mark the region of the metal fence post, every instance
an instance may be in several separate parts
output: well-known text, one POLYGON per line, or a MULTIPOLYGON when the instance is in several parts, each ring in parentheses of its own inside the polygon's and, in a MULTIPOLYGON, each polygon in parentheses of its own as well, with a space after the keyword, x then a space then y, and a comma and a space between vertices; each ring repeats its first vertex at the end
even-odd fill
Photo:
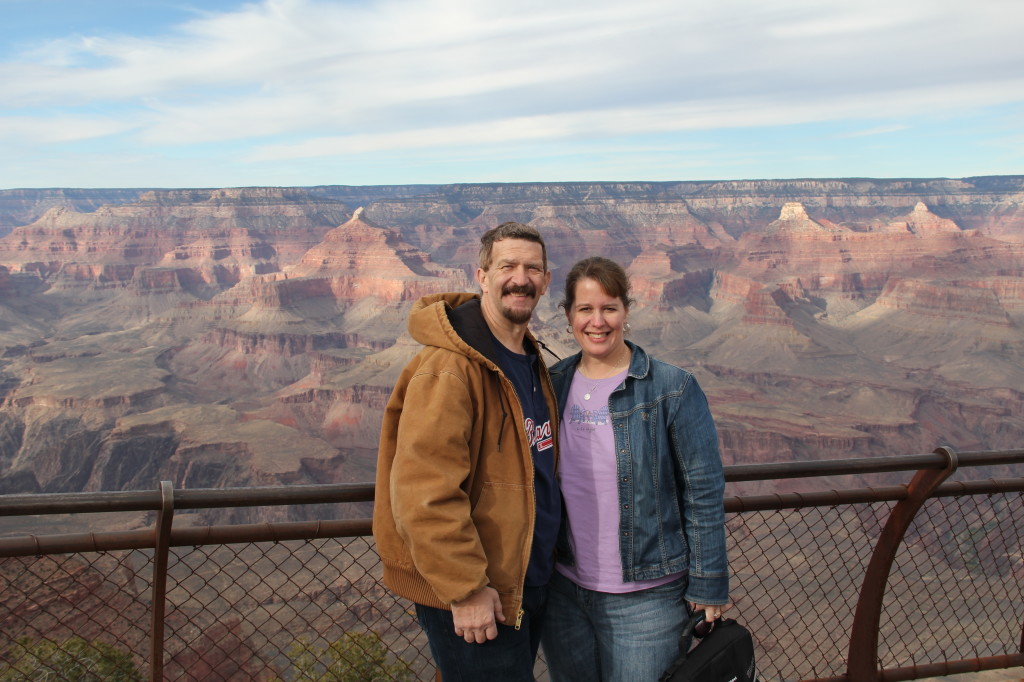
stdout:
POLYGON ((945 455, 947 463, 943 470, 925 469, 919 470, 907 487, 907 496, 895 504, 880 535, 867 568, 855 612, 851 633, 847 665, 847 681, 852 682, 875 682, 881 679, 878 667, 878 631, 884 595, 895 556, 904 539, 906 532, 919 510, 940 484, 957 469, 957 454, 950 447, 940 447, 933 452, 945 455))
POLYGON ((164 620, 166 608, 166 589, 169 549, 174 510, 173 485, 168 481, 160 481, 161 507, 156 519, 154 534, 154 560, 152 586, 151 662, 150 671, 151 682, 160 682, 163 677, 164 637, 164 620))

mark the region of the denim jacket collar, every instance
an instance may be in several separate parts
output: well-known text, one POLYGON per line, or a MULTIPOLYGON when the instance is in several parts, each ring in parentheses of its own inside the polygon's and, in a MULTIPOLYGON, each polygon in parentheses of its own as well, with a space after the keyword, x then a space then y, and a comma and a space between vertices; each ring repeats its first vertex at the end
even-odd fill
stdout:
MULTIPOLYGON (((556 381, 556 390, 558 401, 559 414, 561 415, 564 410, 568 395, 572 374, 577 368, 582 358, 582 350, 558 362, 550 368, 552 379, 556 381), (566 382, 557 381, 556 376, 560 377, 565 376, 566 382)), ((650 373, 651 361, 650 356, 640 347, 627 339, 625 343, 631 349, 631 358, 628 370, 627 376, 637 380, 644 379, 650 373)))

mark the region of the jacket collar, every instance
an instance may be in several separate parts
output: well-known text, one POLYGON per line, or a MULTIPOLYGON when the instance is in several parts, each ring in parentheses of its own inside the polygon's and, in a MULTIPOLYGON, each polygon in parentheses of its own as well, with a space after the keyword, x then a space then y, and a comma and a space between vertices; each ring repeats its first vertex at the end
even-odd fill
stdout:
POLYGON ((455 333, 467 344, 480 353, 493 364, 498 365, 498 357, 493 341, 493 337, 482 313, 480 298, 474 298, 454 308, 450 308, 446 311, 449 320, 455 333))
POLYGON ((625 340, 625 342, 632 352, 631 359, 628 371, 628 375, 636 379, 643 379, 649 374, 650 368, 650 357, 642 348, 629 340, 625 340))
MULTIPOLYGON (((495 365, 500 367, 494 336, 487 324, 482 312, 480 298, 476 297, 453 308, 447 309, 447 315, 454 331, 464 342, 478 352, 495 365)), ((541 349, 528 329, 524 337, 524 345, 539 357, 541 349)))

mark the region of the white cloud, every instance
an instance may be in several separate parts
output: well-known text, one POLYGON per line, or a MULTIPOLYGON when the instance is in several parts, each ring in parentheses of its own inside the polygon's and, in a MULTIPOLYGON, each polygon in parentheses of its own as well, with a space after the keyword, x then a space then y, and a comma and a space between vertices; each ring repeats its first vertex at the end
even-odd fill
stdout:
POLYGON ((893 124, 891 125, 879 126, 872 128, 853 132, 838 136, 841 138, 852 138, 865 137, 893 133, 908 130, 910 126, 899 124, 893 124))
POLYGON ((249 159, 287 159, 394 149, 499 144, 517 141, 612 137, 661 131, 710 130, 830 121, 872 120, 858 136, 900 131, 917 117, 1023 101, 1024 48, 1019 38, 1024 20, 1015 0, 922 0, 841 2, 837 0, 701 0, 685 3, 674 0, 528 0, 512 3, 489 0, 266 0, 239 5, 231 11, 208 12, 161 34, 57 37, 0 66, 0 135, 21 135, 45 144, 127 132, 138 144, 160 148, 249 141, 259 144, 249 159))
MULTIPOLYGON (((892 92, 878 92, 867 98, 861 92, 821 101, 790 101, 783 97, 766 96, 639 107, 626 107, 525 117, 513 116, 478 123, 431 127, 423 126, 379 133, 315 137, 298 142, 258 146, 250 158, 259 161, 359 154, 396 149, 459 147, 545 140, 604 137, 762 126, 779 126, 837 120, 866 119, 877 115, 880 109, 893 116, 910 115, 922 108, 933 110, 965 97, 964 106, 978 107, 1003 103, 1003 88, 978 84, 968 87, 903 89, 892 92)), ((899 124, 859 131, 841 137, 856 137, 896 132, 910 127, 899 124)), ((1016 91, 1024 91, 1024 78, 1008 85, 1016 91)))
POLYGON ((131 122, 108 118, 67 115, 44 117, 18 116, 0 116, 0 139, 20 145, 31 144, 51 144, 87 140, 122 133, 132 129, 131 122))

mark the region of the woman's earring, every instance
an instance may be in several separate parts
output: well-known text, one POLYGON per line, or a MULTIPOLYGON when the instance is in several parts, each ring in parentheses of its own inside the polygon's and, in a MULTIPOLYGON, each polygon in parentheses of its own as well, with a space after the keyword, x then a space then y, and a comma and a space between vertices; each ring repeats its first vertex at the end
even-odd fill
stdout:
POLYGON ((628 333, 631 329, 631 326, 627 321, 624 325, 624 331, 628 333))
POLYGON ((571 335, 573 333, 573 329, 571 325, 567 325, 566 330, 567 333, 571 335))

